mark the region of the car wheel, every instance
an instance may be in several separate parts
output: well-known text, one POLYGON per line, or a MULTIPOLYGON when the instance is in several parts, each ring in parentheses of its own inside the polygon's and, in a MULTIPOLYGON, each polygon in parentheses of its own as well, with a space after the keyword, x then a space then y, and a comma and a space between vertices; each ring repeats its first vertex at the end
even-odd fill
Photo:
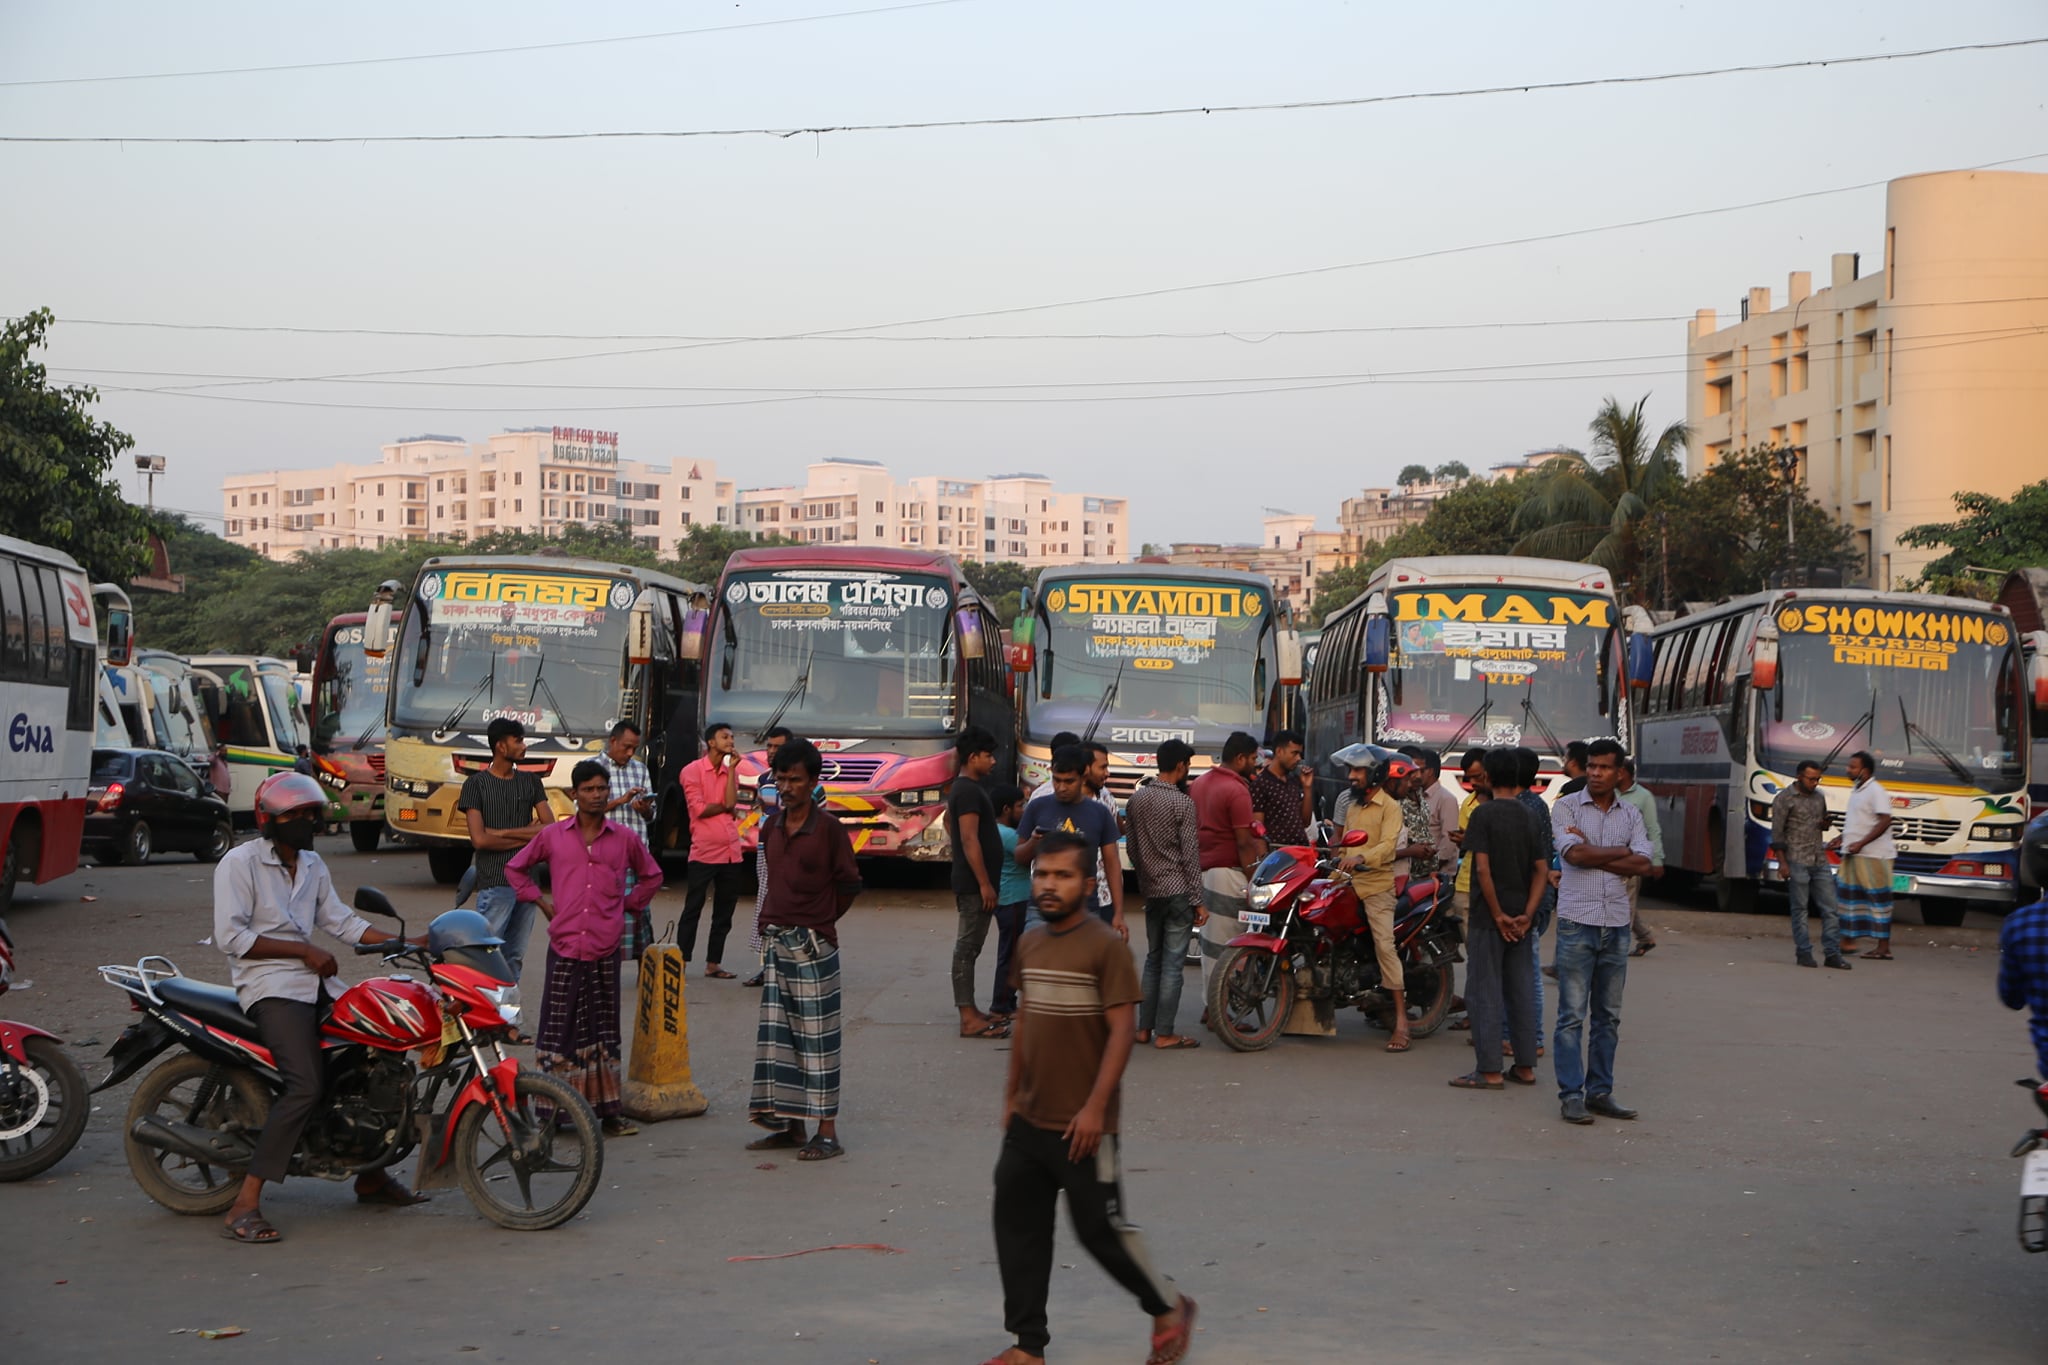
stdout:
POLYGON ((234 840, 232 828, 228 821, 222 820, 214 825, 206 843, 194 852, 196 860, 203 863, 216 863, 233 847, 234 840))
POLYGON ((152 834, 147 822, 138 819, 130 827, 123 839, 120 852, 121 862, 129 866, 140 866, 148 862, 152 849, 152 834))

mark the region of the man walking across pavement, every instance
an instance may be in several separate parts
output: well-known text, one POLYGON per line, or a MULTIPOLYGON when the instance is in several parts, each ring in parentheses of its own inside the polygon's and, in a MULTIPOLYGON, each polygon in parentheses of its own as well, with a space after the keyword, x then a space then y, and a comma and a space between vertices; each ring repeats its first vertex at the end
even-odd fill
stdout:
POLYGON ((1176 1030, 1189 936, 1208 918, 1203 903, 1196 808, 1184 789, 1194 750, 1183 740, 1168 739, 1156 751, 1157 775, 1135 790, 1127 804, 1128 840, 1147 919, 1147 950, 1142 976, 1136 1041, 1164 1050, 1199 1047, 1199 1041, 1176 1030))
POLYGON ((1051 791, 1028 802, 1018 827, 1019 842, 1013 858, 1021 864, 1029 866, 1041 837, 1051 831, 1079 834, 1103 852, 1107 898, 1099 891, 1095 913, 1127 940, 1128 930, 1124 909, 1121 870, 1116 848, 1121 834, 1115 813, 1089 792, 1085 777, 1091 761, 1090 751, 1078 743, 1055 752, 1052 761, 1051 791))
MULTIPOLYGON (((1473 811, 1464 842, 1464 859, 1471 869, 1473 906, 1467 938, 1469 964, 1465 996, 1475 1052, 1473 1072, 1450 1080, 1455 1088, 1500 1090, 1508 1078, 1519 1084, 1534 1086, 1537 1049, 1533 924, 1544 894, 1548 870, 1540 822, 1518 802, 1488 800, 1473 811), (1502 1038, 1504 1029, 1511 1041, 1515 1065, 1512 1072, 1503 1073, 1502 1038)), ((1484 760, 1505 788, 1515 783, 1517 759, 1511 750, 1498 749, 1484 760)))
POLYGON ((1809 760, 1799 763, 1793 783, 1782 789, 1772 803, 1770 850, 1778 861, 1779 877, 1787 882, 1790 901, 1790 919, 1797 966, 1816 967, 1808 927, 1809 903, 1817 903, 1822 916, 1822 945, 1827 968, 1851 969, 1841 951, 1840 920, 1833 875, 1824 844, 1827 809, 1826 799, 1817 791, 1824 773, 1819 762, 1809 760))
POLYGON ((517 897, 504 871, 512 856, 554 819, 540 777, 517 767, 526 752, 524 725, 502 715, 488 723, 486 737, 493 753, 490 765, 466 778, 456 806, 465 816, 476 876, 475 906, 504 943, 502 950, 516 983, 522 975, 525 949, 539 905, 517 897))
POLYGON ((967 726, 956 740, 957 770, 949 790, 946 812, 951 851, 951 882, 958 918, 951 970, 952 987, 961 1037, 993 1039, 1008 1038, 1009 1026, 984 1014, 975 1006, 975 968, 1000 901, 997 886, 1003 853, 996 811, 985 783, 996 765, 996 740, 992 733, 979 726, 967 726))
POLYGON ((776 753, 774 774, 779 793, 778 809, 763 826, 770 881, 762 922, 771 955, 761 1001, 749 1110, 750 1122, 769 1130, 769 1135, 748 1144, 748 1150, 797 1149, 799 1161, 824 1161, 844 1154, 835 1132, 840 1094, 841 988, 837 926, 862 888, 850 838, 838 819, 811 799, 822 772, 823 757, 811 742, 792 737, 776 753), (814 1120, 817 1132, 806 1139, 806 1124, 814 1120))
POLYGON ((1649 869, 1650 842, 1639 812, 1616 794, 1623 750, 1614 740, 1597 740, 1589 746, 1586 788, 1559 799, 1550 814, 1554 840, 1564 862, 1558 896, 1556 966, 1559 1000, 1553 1038, 1556 1044, 1555 1066, 1563 1119, 1576 1124, 1591 1123, 1593 1113, 1617 1119, 1635 1119, 1638 1113, 1614 1099, 1614 1070, 1629 949, 1629 899, 1625 880, 1649 869))
MULTIPOLYGON (((649 820, 654 812, 651 777, 645 764, 637 756, 642 734, 632 722, 623 720, 612 726, 606 748, 597 761, 605 768, 610 782, 606 817, 640 840, 644 848, 649 846, 649 820)), ((619 948, 623 959, 637 963, 641 951, 653 942, 652 915, 646 906, 629 912, 619 948)), ((636 874, 628 869, 626 889, 631 891, 636 874)))
POLYGON ((1043 1360, 1050 1337, 1047 1320, 1058 1196, 1064 1191, 1077 1238, 1097 1263, 1134 1297, 1152 1321, 1149 1362, 1166 1365, 1184 1358, 1194 1331, 1196 1305, 1153 1268, 1143 1238, 1125 1217, 1120 1162, 1120 1083, 1134 1043, 1139 983, 1125 944, 1085 910, 1092 904, 1098 847, 1080 835, 1054 830, 1042 836, 1032 867, 1033 893, 1043 923, 1024 934, 1016 958, 1022 1001, 1001 1110, 1002 1148, 994 1174, 993 1218, 1006 1328, 1016 1342, 986 1365, 1035 1365, 1043 1360))
POLYGON ((1664 873, 1664 849, 1660 824, 1653 795, 1635 782, 1636 764, 1634 758, 1624 755, 1615 794, 1635 808, 1642 818, 1652 846, 1650 855, 1651 865, 1646 874, 1628 879, 1631 916, 1630 929, 1635 944, 1631 956, 1642 957, 1658 946, 1654 935, 1643 922, 1640 909, 1640 896, 1644 880, 1660 880, 1664 873))
POLYGON ((1240 931, 1238 917, 1245 907, 1249 877, 1268 849, 1254 829, 1255 816, 1248 780, 1257 762, 1258 741, 1240 730, 1226 737, 1218 763, 1192 782, 1189 791, 1198 812, 1198 849, 1207 919, 1201 933, 1205 970, 1240 931))
POLYGON ((1363 847, 1344 852, 1338 869, 1349 874, 1374 942, 1382 989, 1390 996, 1392 1033, 1384 1051, 1391 1053, 1407 1053, 1412 1046, 1406 1006, 1404 972, 1394 937, 1394 864, 1402 852, 1403 816, 1393 793, 1403 790, 1417 768, 1406 758, 1386 759, 1371 767, 1365 766, 1367 746, 1359 745, 1361 763, 1347 766, 1353 799, 1345 814, 1345 832, 1364 830, 1369 840, 1363 847))
POLYGON ((620 943, 627 920, 645 911, 664 878, 644 839, 605 815, 612 802, 613 774, 597 759, 578 762, 570 775, 578 812, 573 819, 552 823, 513 856, 505 873, 520 897, 536 901, 548 920, 549 949, 535 1052, 540 1069, 567 1082, 592 1105, 607 1136, 629 1136, 639 1130, 622 1113, 620 1079, 620 943), (544 863, 550 870, 551 891, 542 893, 530 874, 544 863))
POLYGON ((1264 826, 1267 847, 1306 845, 1306 826, 1312 815, 1313 771, 1303 763, 1304 747, 1300 732, 1287 729, 1274 736, 1271 759, 1257 770, 1248 787, 1254 815, 1264 826))
POLYGON ((1893 821, 1890 795, 1875 778, 1875 759, 1866 751, 1858 751, 1848 759, 1848 773, 1854 785, 1846 810, 1842 830, 1828 846, 1840 849, 1839 886, 1842 905, 1842 937, 1846 954, 1849 941, 1868 938, 1875 945, 1863 953, 1865 960, 1891 961, 1892 865, 1897 852, 1890 830, 1893 821))
POLYGON ((705 753, 682 769, 681 782, 690 821, 690 854, 687 878, 687 896, 676 934, 687 966, 695 950, 698 925, 708 892, 712 899, 712 916, 705 948, 705 978, 730 980, 735 975, 722 967, 722 956, 742 883, 743 845, 738 826, 737 756, 730 725, 714 721, 704 731, 705 753))

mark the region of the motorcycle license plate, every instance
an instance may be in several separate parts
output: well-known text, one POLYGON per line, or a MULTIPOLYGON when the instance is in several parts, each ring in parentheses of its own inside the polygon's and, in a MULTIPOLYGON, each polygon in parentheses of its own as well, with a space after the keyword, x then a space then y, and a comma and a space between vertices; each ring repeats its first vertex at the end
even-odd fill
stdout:
POLYGON ((1239 913, 1237 917, 1242 925, 1248 928, 1267 928, 1270 924, 1270 915, 1264 912, 1244 911, 1239 913))
POLYGON ((2048 1147, 2029 1152, 2024 1160, 2022 1178, 2021 1197, 2048 1196, 2048 1147))

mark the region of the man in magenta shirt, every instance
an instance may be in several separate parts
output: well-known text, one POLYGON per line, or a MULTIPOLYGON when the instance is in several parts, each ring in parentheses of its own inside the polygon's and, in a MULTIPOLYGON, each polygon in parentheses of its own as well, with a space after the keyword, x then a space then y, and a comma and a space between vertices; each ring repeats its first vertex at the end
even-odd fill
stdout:
POLYGON ((678 923, 678 941, 686 964, 693 958, 698 925, 708 889, 713 895, 713 913, 706 946, 705 976, 729 980, 735 975, 722 967, 722 954, 743 882, 743 854, 738 822, 737 756, 730 725, 715 721, 704 730, 705 753, 682 770, 681 783, 689 818, 690 850, 685 907, 678 923))
POLYGON ((1205 968, 1241 930, 1237 916, 1244 910, 1249 874, 1265 853, 1265 843, 1256 832, 1249 778, 1256 765, 1259 745, 1253 735, 1234 731, 1223 744, 1219 762, 1189 787, 1197 812, 1197 837, 1204 903, 1210 917, 1201 929, 1205 968))
POLYGON ((589 1100, 608 1136, 627 1136, 638 1131, 621 1113, 620 1060, 620 946, 625 913, 645 912, 664 876, 643 840, 604 816, 610 801, 610 775, 601 763, 585 759, 572 772, 577 818, 547 825, 506 864, 506 878, 521 900, 537 903, 547 919, 549 947, 536 1046, 538 1067, 572 1085, 589 1100), (542 892, 532 878, 533 869, 544 863, 549 867, 553 893, 542 892), (638 880, 626 891, 628 871, 638 880))

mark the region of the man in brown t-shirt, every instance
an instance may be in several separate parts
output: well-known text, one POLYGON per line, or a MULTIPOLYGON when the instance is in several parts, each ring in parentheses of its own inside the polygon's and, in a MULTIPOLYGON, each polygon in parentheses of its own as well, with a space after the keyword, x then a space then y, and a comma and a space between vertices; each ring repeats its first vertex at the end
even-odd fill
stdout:
POLYGON ((1032 864, 1032 896, 1044 922, 1019 940, 1012 970, 1022 992, 1002 1114, 1004 1140, 995 1176, 994 1217, 1006 1326, 1017 1342, 989 1364, 1027 1365, 1042 1361, 1049 1340, 1046 1311, 1053 1257, 1057 1195, 1064 1189, 1077 1238, 1104 1269, 1136 1297, 1153 1320, 1151 1361, 1181 1361, 1192 1338, 1196 1305, 1153 1270, 1139 1232, 1124 1220, 1117 1138, 1120 1080, 1133 1047, 1140 982, 1123 938, 1083 907, 1095 904, 1096 848, 1080 835, 1051 830, 1042 836, 1032 864))

